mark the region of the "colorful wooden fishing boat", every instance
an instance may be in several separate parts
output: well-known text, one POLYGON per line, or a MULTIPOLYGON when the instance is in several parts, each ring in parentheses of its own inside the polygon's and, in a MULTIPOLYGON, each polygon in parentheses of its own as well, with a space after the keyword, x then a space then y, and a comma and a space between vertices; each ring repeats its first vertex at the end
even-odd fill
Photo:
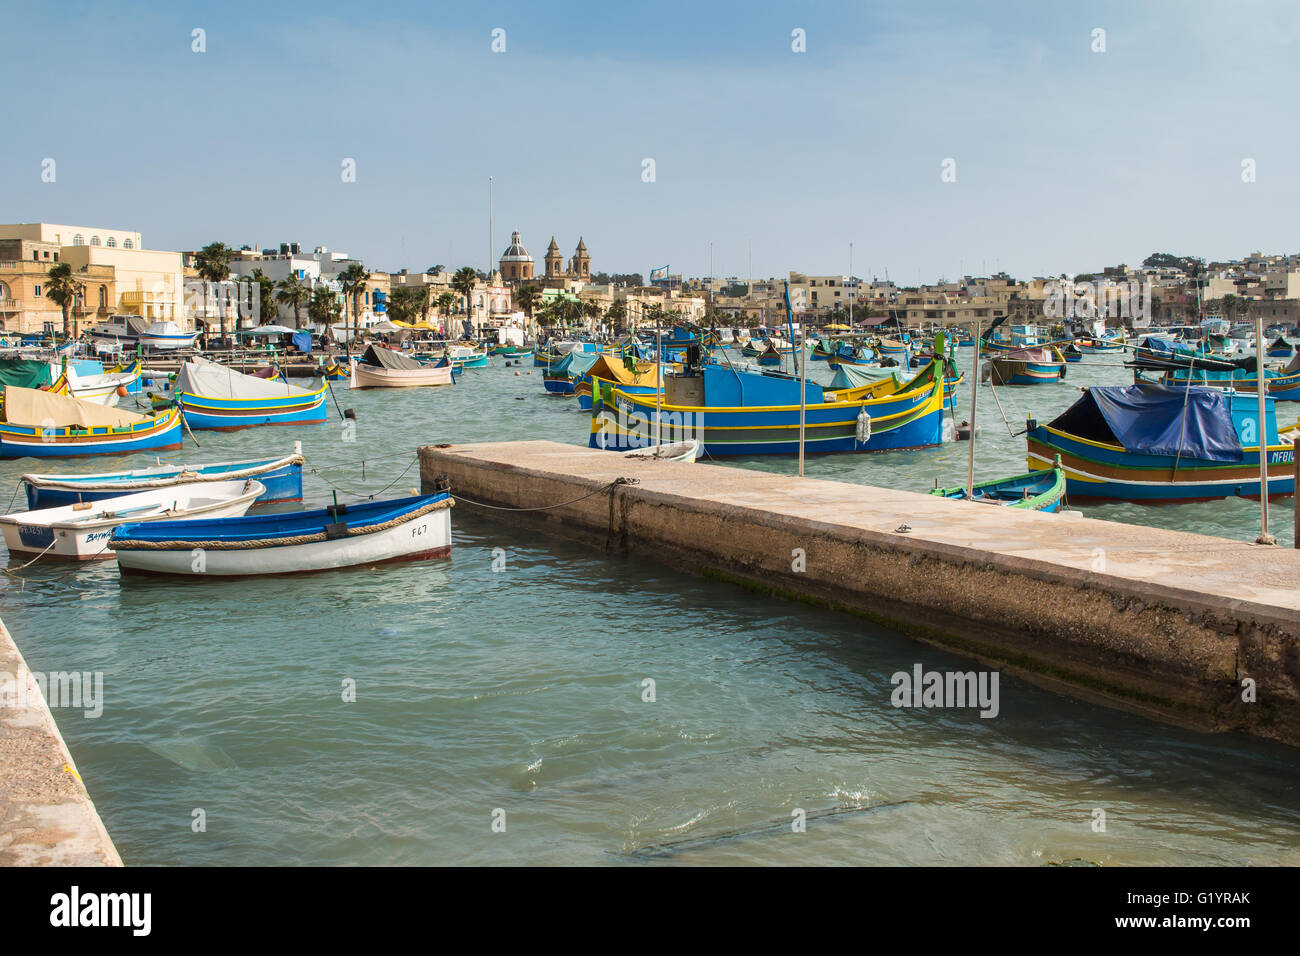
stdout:
POLYGON ((189 428, 227 431, 262 425, 287 425, 320 423, 327 419, 325 404, 327 384, 317 379, 313 388, 305 389, 287 383, 244 374, 195 355, 182 364, 171 391, 172 397, 183 412, 189 428))
POLYGON ((110 545, 116 553, 121 574, 155 574, 226 578, 301 573, 400 561, 413 561, 449 556, 451 547, 450 493, 442 492, 432 495, 340 505, 309 511, 212 520, 164 521, 122 525, 113 532, 110 545))
POLYGON ((1067 487, 1067 475, 1057 462, 1052 468, 1032 471, 1018 476, 975 483, 972 488, 972 495, 968 499, 966 487, 935 489, 930 494, 956 500, 972 500, 978 503, 989 503, 1019 509, 1055 513, 1060 511, 1067 487))
POLYGON ((81 374, 71 365, 60 373, 51 386, 51 391, 107 406, 114 406, 136 386, 140 377, 140 364, 137 360, 126 370, 105 372, 98 374, 81 374))
POLYGON ((874 344, 875 353, 882 359, 891 359, 906 367, 908 361, 912 343, 898 339, 878 338, 874 344))
POLYGON ((88 474, 24 474, 20 479, 24 486, 29 510, 33 510, 116 497, 140 491, 171 488, 176 485, 254 479, 263 484, 264 490, 255 503, 262 504, 302 500, 302 472, 305 459, 299 453, 280 458, 245 460, 194 465, 162 465, 126 471, 88 474))
POLYGON ((543 377, 544 388, 552 395, 570 395, 575 394, 578 382, 588 369, 592 368, 600 357, 596 352, 571 351, 562 356, 554 365, 548 367, 543 377))
POLYGON ((242 516, 265 491, 264 485, 254 479, 177 485, 133 493, 91 502, 78 503, 0 516, 0 529, 11 556, 36 554, 42 557, 75 560, 107 559, 113 557, 110 540, 113 529, 127 522, 180 521, 198 518, 218 519, 242 516))
POLYGON ((1114 338, 1110 339, 1085 337, 1073 339, 1074 345, 1081 355, 1090 354, 1103 354, 1124 352, 1128 346, 1122 338, 1114 338))
POLYGON ((1267 357, 1284 358, 1290 358, 1294 353, 1294 348, 1283 336, 1279 335, 1266 350, 1267 357))
MULTIPOLYGON (((1183 387, 1190 382, 1194 385, 1243 392, 1256 393, 1258 388, 1258 374, 1254 357, 1236 360, 1241 368, 1231 369, 1198 367, 1194 362, 1182 367, 1166 369, 1163 375, 1162 383, 1175 387, 1183 387)), ((1265 388, 1268 396, 1279 401, 1300 401, 1300 355, 1283 369, 1265 369, 1265 388)))
POLYGON ((995 353, 989 356, 992 385, 1033 385, 1059 381, 1065 378, 1066 362, 1058 348, 1029 348, 995 353))
POLYGON ((599 356, 577 382, 573 389, 581 410, 590 411, 593 407, 593 393, 601 389, 621 388, 634 393, 654 395, 661 387, 659 368, 654 362, 631 360, 608 354, 599 356))
POLYGON ((377 345, 370 345, 359 359, 352 359, 350 387, 356 389, 385 388, 435 387, 455 384, 455 367, 447 357, 437 362, 422 362, 409 355, 377 345))
POLYGON ((1066 343, 1065 347, 1059 350, 1067 363, 1077 363, 1082 361, 1084 354, 1078 347, 1075 342, 1071 341, 1066 343))
POLYGON ((446 356, 457 370, 468 368, 479 368, 488 366, 488 352, 457 344, 447 347, 446 356))
MULTIPOLYGON (((1126 387, 1092 387, 1054 421, 1042 426, 1032 419, 1027 424, 1027 463, 1032 470, 1051 464, 1058 455, 1067 475, 1067 489, 1071 500, 1110 499, 1148 503, 1207 500, 1237 496, 1260 497, 1260 433, 1256 396, 1200 387, 1176 388, 1144 383, 1126 387)), ((1262 430, 1269 468, 1268 493, 1271 498, 1294 493, 1293 444, 1279 441, 1273 401, 1266 398, 1266 424, 1262 430)))
POLYGON ((4 393, 3 421, 0 425, 0 458, 38 457, 43 458, 119 454, 180 448, 182 441, 182 418, 179 408, 147 416, 41 390, 7 386, 4 393))
MULTIPOLYGON (((589 446, 623 451, 651 446, 657 439, 664 443, 694 439, 701 442, 701 450, 711 457, 799 453, 800 382, 788 376, 778 376, 709 364, 696 373, 669 377, 658 409, 655 395, 639 395, 615 389, 593 411, 589 446), (702 397, 705 402, 688 404, 681 397, 702 397)), ((936 445, 942 442, 943 363, 936 361, 901 387, 892 378, 858 388, 830 392, 811 382, 807 383, 805 403, 805 447, 807 454, 886 450, 936 445)))

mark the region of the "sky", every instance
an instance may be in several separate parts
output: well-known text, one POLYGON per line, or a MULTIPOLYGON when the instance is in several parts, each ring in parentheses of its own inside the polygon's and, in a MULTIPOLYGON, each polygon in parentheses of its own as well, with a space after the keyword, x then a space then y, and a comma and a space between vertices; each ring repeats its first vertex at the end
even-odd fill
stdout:
POLYGON ((1300 5, 1282 2, 1006 3, 689 2, 625 3, 235 3, 6 3, 0 220, 136 229, 149 248, 194 249, 215 240, 262 249, 287 241, 348 252, 379 271, 495 264, 516 228, 539 265, 552 234, 567 259, 584 236, 595 271, 644 273, 663 264, 687 276, 777 277, 791 271, 853 274, 907 285, 1005 270, 1019 278, 1098 269, 1163 251, 1217 259, 1300 250, 1291 225, 1300 195, 1300 126, 1289 94, 1300 89, 1300 5), (489 246, 489 176, 495 213, 489 246))

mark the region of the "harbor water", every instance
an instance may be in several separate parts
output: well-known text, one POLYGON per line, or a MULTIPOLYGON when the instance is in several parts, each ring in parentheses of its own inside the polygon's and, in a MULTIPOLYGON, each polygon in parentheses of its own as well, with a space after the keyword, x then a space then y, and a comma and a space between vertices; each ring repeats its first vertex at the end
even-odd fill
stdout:
MULTIPOLYGON (((259 581, 120 580, 115 564, 10 566, 0 613, 33 670, 104 673, 103 714, 58 707, 53 712, 106 826, 127 865, 358 864, 1054 864, 1300 864, 1300 791, 1295 750, 1253 738, 1200 734, 1064 698, 1003 676, 997 717, 981 718, 976 710, 900 709, 890 705, 895 671, 975 669, 972 663, 863 620, 694 578, 655 563, 602 553, 461 507, 454 509, 452 559, 259 581)), ((585 445, 590 419, 572 399, 546 396, 538 368, 493 366, 464 372, 452 389, 334 391, 339 406, 356 410, 354 430, 333 414, 329 425, 203 433, 163 460, 197 462, 284 454, 300 439, 311 465, 304 484, 309 504, 406 494, 419 482, 414 449, 428 443, 543 438, 585 445)), ((1024 417, 1048 420, 1078 397, 1077 385, 1131 382, 1119 359, 1092 355, 1060 384, 996 390, 981 388, 977 477, 992 478, 1024 471, 1024 417)), ((808 475, 917 491, 965 482, 966 442, 921 451, 809 458, 808 475)), ((1230 500, 1177 506, 1106 505, 1079 509, 1095 517, 1251 540, 1259 533, 1259 503, 1230 500)), ((29 470, 106 470, 153 463, 144 459, 86 459, 42 469, 32 460, 0 462, 5 489, 29 470)), ((1271 531, 1291 546, 1291 501, 1275 502, 1271 531)), ((726 465, 794 472, 794 458, 727 460, 726 465)), ((958 418, 969 415, 969 381, 958 390, 958 418)), ((1300 413, 1279 403, 1280 425, 1300 413)))

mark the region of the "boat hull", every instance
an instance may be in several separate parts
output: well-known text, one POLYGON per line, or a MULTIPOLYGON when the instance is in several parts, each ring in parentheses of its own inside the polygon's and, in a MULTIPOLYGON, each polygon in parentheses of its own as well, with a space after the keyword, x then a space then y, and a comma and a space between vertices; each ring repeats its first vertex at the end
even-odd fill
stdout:
POLYGON ((281 398, 228 399, 199 395, 183 391, 175 393, 175 400, 183 412, 186 422, 191 429, 227 431, 264 425, 286 425, 323 423, 327 417, 325 402, 327 386, 322 382, 318 389, 305 395, 288 395, 281 398))
POLYGON ((182 445, 182 417, 179 409, 173 409, 165 414, 156 415, 153 420, 122 428, 96 427, 87 429, 59 427, 51 428, 0 423, 0 458, 54 458, 128 454, 145 451, 178 450, 182 445))
POLYGON ((428 366, 418 369, 392 369, 358 363, 354 363, 351 387, 355 389, 376 388, 393 388, 434 387, 454 384, 454 369, 453 365, 435 366, 428 366))
POLYGON ((192 468, 162 466, 115 474, 77 475, 26 475, 22 477, 29 511, 115 497, 141 490, 166 487, 187 483, 255 478, 266 489, 254 502, 260 504, 298 501, 302 500, 302 470, 305 459, 297 455, 279 459, 253 460, 222 463, 192 468))

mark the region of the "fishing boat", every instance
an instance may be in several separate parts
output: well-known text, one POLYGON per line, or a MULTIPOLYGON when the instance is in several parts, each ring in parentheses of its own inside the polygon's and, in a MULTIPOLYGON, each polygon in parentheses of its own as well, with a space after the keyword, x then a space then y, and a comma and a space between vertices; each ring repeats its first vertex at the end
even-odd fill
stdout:
POLYGON ((113 557, 110 540, 114 528, 128 522, 181 521, 199 518, 216 519, 241 517, 266 489, 255 479, 191 484, 182 484, 104 499, 0 516, 0 529, 11 556, 38 554, 43 557, 77 560, 105 559, 113 557))
POLYGON ((1279 335, 1268 347, 1266 353, 1268 357, 1283 358, 1290 358, 1294 353, 1294 348, 1283 336, 1279 335))
MULTIPOLYGON (((1202 387, 1175 388, 1142 382, 1128 387, 1090 387, 1071 407, 1044 426, 1031 419, 1027 423, 1027 461, 1030 469, 1048 467, 1058 456, 1067 474, 1067 490, 1072 500, 1109 499, 1148 503, 1208 500, 1237 496, 1260 497, 1260 434, 1257 397, 1202 387)), ((1294 493, 1293 444, 1279 441, 1273 399, 1266 399, 1266 423, 1262 431, 1269 469, 1268 494, 1272 497, 1294 493)))
POLYGON ((882 359, 891 359, 906 367, 912 343, 902 340, 885 338, 876 339, 875 346, 875 352, 882 359))
MULTIPOLYGON (((1238 359, 1215 362, 1188 362, 1164 370, 1162 383, 1175 387, 1185 387, 1188 383, 1199 386, 1253 393, 1258 390, 1258 374, 1257 361, 1254 356, 1248 356, 1238 359)), ((1267 396, 1280 401, 1300 401, 1300 356, 1296 356, 1284 369, 1264 369, 1267 396)))
POLYGON ((280 458, 243 460, 195 465, 162 465, 125 471, 87 474, 24 474, 20 479, 24 486, 29 510, 34 510, 115 497, 139 491, 165 489, 177 485, 255 479, 263 485, 264 490, 255 503, 262 504, 302 500, 302 471, 305 460, 299 452, 280 458))
POLYGON ((659 366, 654 363, 605 354, 600 356, 577 381, 574 390, 581 410, 590 411, 593 407, 593 396, 596 391, 616 387, 635 393, 654 395, 661 387, 659 366))
POLYGON ((4 389, 3 420, 0 424, 0 458, 39 457, 66 457, 180 449, 182 441, 182 418, 180 410, 176 408, 146 416, 42 390, 8 386, 4 389))
POLYGON ((1077 363, 1082 361, 1084 353, 1078 347, 1074 341, 1070 341, 1060 351, 1067 363, 1077 363))
POLYGON ((990 480, 973 484, 969 498, 966 487, 933 489, 929 494, 955 500, 969 500, 979 503, 989 503, 1017 509, 1055 513, 1060 511, 1067 487, 1067 476, 1058 459, 1052 468, 1031 471, 1014 477, 990 480))
POLYGON ((437 362, 422 362, 404 353, 373 344, 368 347, 359 360, 353 359, 351 363, 351 382, 350 387, 354 389, 424 387, 451 385, 455 383, 455 367, 449 359, 445 358, 437 362))
POLYGON ((110 546, 117 554, 121 574, 158 574, 215 577, 236 577, 301 573, 400 561, 414 561, 449 556, 451 547, 450 494, 444 491, 436 494, 335 506, 309 511, 224 519, 128 523, 114 530, 110 546))
POLYGON ((993 385, 1034 385, 1063 380, 1066 373, 1066 361, 1057 347, 1044 348, 1029 348, 995 353, 989 356, 990 372, 993 385))
POLYGON ((79 373, 71 366, 64 370, 51 386, 51 390, 83 400, 106 406, 115 406, 121 397, 126 397, 140 379, 140 364, 137 360, 129 369, 85 375, 79 373))
POLYGON ((553 365, 549 366, 543 376, 543 384, 546 391, 553 395, 571 395, 575 393, 578 381, 587 371, 595 365, 600 356, 596 352, 570 351, 557 360, 553 365))
POLYGON ((655 445, 640 449, 636 449, 623 453, 623 458, 631 460, 654 460, 693 463, 696 459, 700 446, 698 441, 691 440, 655 445))
POLYGON ((175 322, 155 322, 149 325, 148 330, 140 334, 138 338, 139 345, 145 348, 157 350, 174 350, 188 348, 193 346, 201 331, 185 332, 175 322))
POLYGON ((457 370, 465 368, 479 368, 488 366, 488 353, 464 345, 452 345, 447 348, 446 353, 447 358, 457 370))
POLYGON ((323 366, 322 377, 329 381, 335 381, 350 380, 351 376, 350 364, 340 365, 336 358, 331 357, 323 366))
POLYGON ((793 353, 793 347, 785 347, 786 343, 779 339, 769 339, 764 343, 764 347, 757 357, 757 364, 761 366, 780 366, 783 362, 783 355, 793 353))
POLYGON ((316 379, 313 388, 305 389, 281 381, 265 379, 242 373, 195 355, 182 363, 171 391, 172 397, 183 412, 189 428, 227 431, 262 425, 310 424, 324 422, 327 416, 325 405, 327 383, 316 379))
MULTIPOLYGON (((663 396, 634 394, 616 388, 593 409, 589 446, 621 451, 693 439, 701 442, 701 450, 710 457, 799 453, 800 382, 793 378, 709 364, 696 371, 668 377, 663 396)), ((880 451, 936 445, 942 443, 943 363, 936 361, 900 387, 893 378, 856 388, 830 392, 811 382, 806 383, 804 445, 807 453, 880 451)))

